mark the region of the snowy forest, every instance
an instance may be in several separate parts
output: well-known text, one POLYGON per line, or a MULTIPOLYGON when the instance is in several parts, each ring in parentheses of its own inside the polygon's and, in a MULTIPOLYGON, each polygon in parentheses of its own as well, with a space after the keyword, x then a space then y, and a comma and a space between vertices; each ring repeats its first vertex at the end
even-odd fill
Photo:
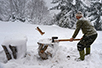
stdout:
POLYGON ((45 22, 51 21, 50 20, 51 19, 50 16, 48 9, 45 5, 45 2, 42 0, 0 0, 0 20, 5 21, 14 21, 19 20, 23 22, 28 21, 33 23, 34 24, 40 24, 44 23, 45 24, 50 24, 45 22), (49 20, 47 20, 48 18, 49 20), (35 22, 37 23, 34 23, 35 22))
POLYGON ((77 11, 80 11, 84 13, 84 17, 88 18, 93 24, 96 29, 98 30, 102 30, 102 0, 52 0, 51 4, 56 4, 56 6, 54 6, 50 8, 49 9, 46 5, 46 2, 43 0, 0 0, 0 20, 3 21, 14 21, 18 20, 23 22, 27 21, 32 24, 40 24, 49 25, 56 24, 62 27, 69 28, 75 28, 75 26, 76 20, 75 15, 77 11), (50 12, 52 10, 58 10, 61 11, 53 16, 52 16, 50 12))
POLYGON ((95 0, 53 0, 52 3, 54 4, 58 3, 59 4, 54 7, 50 9, 52 10, 56 9, 62 11, 55 16, 55 21, 57 21, 57 23, 59 26, 72 28, 74 25, 76 21, 75 15, 77 11, 79 11, 83 12, 84 17, 88 18, 93 24, 96 29, 98 30, 102 30, 102 1, 98 0, 99 1, 95 0))

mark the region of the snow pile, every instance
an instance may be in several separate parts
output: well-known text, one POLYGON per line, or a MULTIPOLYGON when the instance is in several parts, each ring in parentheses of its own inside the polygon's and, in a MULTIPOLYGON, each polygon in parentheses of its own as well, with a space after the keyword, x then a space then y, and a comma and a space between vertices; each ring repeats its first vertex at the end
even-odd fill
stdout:
POLYGON ((12 35, 7 37, 6 37, 1 45, 6 46, 8 50, 9 54, 10 53, 13 59, 11 48, 10 50, 9 45, 17 47, 17 59, 20 58, 24 57, 27 51, 26 45, 27 41, 27 37, 22 35, 12 35))
POLYGON ((4 51, 0 51, 0 62, 6 62, 7 59, 4 51))
MULTIPOLYGON (((59 42, 59 46, 55 52, 56 53, 54 57, 52 58, 47 59, 49 60, 43 60, 39 59, 38 51, 38 47, 39 45, 37 43, 39 40, 47 38, 51 38, 53 36, 58 36, 59 39, 64 38, 70 38, 72 35, 74 30, 72 30, 65 28, 61 28, 55 25, 53 26, 36 25, 26 24, 19 22, 11 23, 13 22, 0 22, 0 27, 3 29, 0 29, 0 46, 5 39, 6 41, 6 37, 12 37, 12 36, 17 39, 14 40, 20 40, 24 43, 26 42, 23 40, 27 40, 27 54, 26 57, 17 59, 18 60, 13 59, 7 62, 8 63, 4 63, 3 64, 2 59, 4 59, 5 55, 4 56, 4 51, 2 51, 2 46, 0 49, 0 66, 2 66, 4 68, 102 68, 102 45, 101 47, 102 43, 102 36, 101 38, 102 32, 100 31, 98 31, 98 37, 97 39, 91 47, 91 54, 87 56, 85 56, 85 60, 83 61, 78 62, 74 60, 74 59, 79 57, 79 54, 77 50, 77 46, 76 46, 78 42, 79 41, 69 42, 59 42), (40 35, 40 33, 36 30, 35 29, 36 27, 40 27, 45 33, 44 35, 40 35), (26 38, 27 36, 27 39, 26 38)), ((80 32, 78 36, 77 37, 77 38, 81 38, 82 37, 82 33, 80 32)), ((17 43, 16 44, 18 45, 19 43, 16 42, 12 43, 13 44, 17 43)), ((7 41, 10 43, 13 41, 7 41)), ((14 38, 9 38, 10 40, 14 38)), ((21 45, 22 43, 20 41, 21 45)))
POLYGON ((6 36, 8 37, 4 38, 4 40, 2 44, 3 45, 7 45, 7 46, 11 44, 12 46, 16 46, 25 45, 27 41, 27 37, 22 35, 13 35, 9 36, 6 36))

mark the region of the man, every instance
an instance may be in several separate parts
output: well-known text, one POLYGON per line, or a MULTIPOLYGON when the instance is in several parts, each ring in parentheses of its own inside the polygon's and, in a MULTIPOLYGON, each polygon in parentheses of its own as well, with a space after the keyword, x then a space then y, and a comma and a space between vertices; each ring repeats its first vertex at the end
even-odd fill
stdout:
POLYGON ((90 45, 94 42, 97 37, 97 33, 95 29, 89 21, 84 19, 82 14, 83 13, 79 12, 77 14, 76 12, 76 17, 78 20, 76 24, 76 28, 74 33, 72 37, 71 39, 70 37, 70 41, 73 41, 75 37, 76 37, 79 32, 80 28, 81 29, 84 35, 83 36, 77 45, 77 48, 79 52, 80 56, 77 60, 84 60, 85 55, 91 54, 90 53, 90 45), (86 48, 86 54, 84 54, 84 48, 86 48))

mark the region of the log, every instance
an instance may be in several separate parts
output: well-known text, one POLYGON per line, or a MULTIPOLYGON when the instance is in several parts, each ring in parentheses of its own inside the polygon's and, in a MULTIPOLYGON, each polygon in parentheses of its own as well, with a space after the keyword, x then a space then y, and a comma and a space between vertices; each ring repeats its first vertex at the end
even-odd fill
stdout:
POLYGON ((37 29, 42 36, 45 32, 42 32, 42 31, 38 26, 37 29))
POLYGON ((53 57, 55 54, 57 48, 58 50, 57 46, 58 48, 58 43, 52 43, 52 40, 50 39, 42 39, 38 41, 37 44, 39 45, 38 50, 38 55, 39 55, 41 59, 45 60, 49 58, 47 57, 53 57))

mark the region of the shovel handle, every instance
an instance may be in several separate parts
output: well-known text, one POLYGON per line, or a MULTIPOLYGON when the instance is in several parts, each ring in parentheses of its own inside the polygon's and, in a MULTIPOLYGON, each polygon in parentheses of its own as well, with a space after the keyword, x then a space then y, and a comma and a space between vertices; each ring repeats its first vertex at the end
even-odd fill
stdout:
MULTIPOLYGON (((70 41, 70 39, 60 39, 58 40, 54 40, 54 42, 58 42, 65 41, 70 41)), ((80 39, 75 39, 72 41, 78 41, 82 39, 80 39)))

